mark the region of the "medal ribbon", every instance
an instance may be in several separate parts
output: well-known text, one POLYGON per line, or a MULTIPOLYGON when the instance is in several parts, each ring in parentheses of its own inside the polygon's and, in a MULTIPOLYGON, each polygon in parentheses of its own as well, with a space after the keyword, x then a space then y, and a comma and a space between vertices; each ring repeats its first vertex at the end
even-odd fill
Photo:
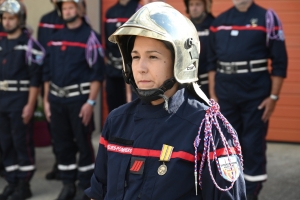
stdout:
POLYGON ((162 161, 165 162, 170 161, 171 156, 174 148, 173 146, 168 146, 170 145, 163 144, 162 151, 161 149, 160 160, 158 161, 162 161))

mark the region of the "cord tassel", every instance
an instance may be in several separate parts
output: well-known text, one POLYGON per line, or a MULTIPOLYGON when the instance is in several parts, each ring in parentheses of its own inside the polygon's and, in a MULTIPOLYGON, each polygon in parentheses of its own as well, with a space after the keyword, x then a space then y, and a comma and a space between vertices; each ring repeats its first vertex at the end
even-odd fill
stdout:
MULTIPOLYGON (((210 101, 211 106, 206 111, 205 117, 202 121, 199 127, 198 134, 195 139, 194 143, 195 153, 195 166, 194 173, 196 176, 197 170, 197 163, 198 159, 197 154, 198 154, 197 150, 199 146, 201 140, 200 135, 203 125, 205 125, 204 130, 204 149, 202 155, 199 171, 199 185, 202 190, 202 171, 204 167, 205 162, 207 161, 210 175, 213 182, 218 189, 222 191, 226 191, 230 190, 233 186, 235 182, 235 175, 231 161, 229 155, 233 155, 233 151, 229 145, 223 133, 219 124, 218 119, 220 119, 230 135, 232 136, 234 145, 233 145, 240 160, 241 166, 243 169, 243 161, 240 144, 236 133, 233 128, 224 116, 220 113, 219 109, 219 105, 212 99, 210 101), (216 150, 212 133, 212 126, 214 125, 219 133, 221 140, 223 143, 226 155, 229 162, 230 169, 231 173, 230 181, 231 185, 225 189, 220 187, 216 182, 212 172, 211 167, 210 161, 211 159, 210 152, 211 146, 213 150, 213 158, 216 163, 219 173, 222 177, 222 173, 219 161, 218 160, 216 150)), ((197 188, 196 193, 197 195, 197 188)))

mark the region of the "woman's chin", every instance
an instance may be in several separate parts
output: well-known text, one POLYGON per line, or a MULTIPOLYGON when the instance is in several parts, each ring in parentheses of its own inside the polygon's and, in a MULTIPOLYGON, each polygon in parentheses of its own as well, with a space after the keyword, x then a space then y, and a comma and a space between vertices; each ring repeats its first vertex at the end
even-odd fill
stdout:
POLYGON ((151 85, 151 86, 144 85, 142 86, 138 86, 138 89, 144 90, 148 90, 156 88, 157 87, 155 87, 151 85))

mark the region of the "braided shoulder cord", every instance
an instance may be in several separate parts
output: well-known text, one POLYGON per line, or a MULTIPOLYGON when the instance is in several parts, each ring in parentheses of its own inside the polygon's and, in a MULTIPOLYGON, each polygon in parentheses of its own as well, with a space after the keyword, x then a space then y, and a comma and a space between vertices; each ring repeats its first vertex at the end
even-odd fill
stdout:
POLYGON ((26 54, 25 58, 28 65, 31 65, 31 63, 35 63, 40 65, 44 58, 46 54, 46 52, 44 48, 39 42, 35 40, 27 30, 25 30, 25 33, 28 35, 29 39, 27 45, 26 54), (34 59, 32 55, 33 51, 33 45, 34 43, 39 47, 42 52, 42 54, 40 58, 38 59, 34 59))
POLYGON ((194 142, 195 154, 195 160, 194 173, 195 177, 196 195, 197 193, 197 165, 198 157, 197 150, 201 141, 200 136, 203 124, 205 125, 204 134, 204 148, 201 160, 199 171, 199 176, 198 178, 200 187, 202 190, 202 173, 204 166, 206 160, 208 162, 208 166, 209 172, 213 182, 218 189, 222 191, 227 191, 231 189, 235 183, 232 164, 231 164, 229 156, 234 154, 225 137, 218 122, 218 117, 223 123, 223 124, 232 137, 233 139, 233 144, 235 148, 236 153, 239 157, 241 162, 241 166, 243 167, 243 161, 240 144, 236 133, 226 118, 221 114, 219 105, 212 98, 210 101, 211 107, 206 110, 205 118, 202 121, 199 127, 198 133, 196 137, 194 142), (231 172, 231 177, 233 181, 229 181, 231 182, 231 186, 225 189, 220 187, 216 182, 211 170, 210 157, 210 146, 213 150, 213 158, 215 161, 220 175, 222 176, 222 173, 219 161, 218 161, 215 144, 213 139, 212 128, 213 124, 215 126, 222 140, 227 158, 230 164, 231 172))
POLYGON ((284 40, 283 27, 281 22, 278 16, 273 9, 268 9, 266 13, 266 23, 267 41, 267 47, 270 39, 275 40, 284 40), (278 24, 278 28, 276 28, 274 20, 274 17, 277 20, 278 24), (276 34, 276 30, 278 31, 276 34))
POLYGON ((98 56, 98 52, 103 58, 104 56, 103 50, 102 46, 96 36, 94 32, 92 30, 91 33, 88 39, 86 49, 85 55, 86 53, 86 59, 90 67, 91 67, 97 62, 98 56))

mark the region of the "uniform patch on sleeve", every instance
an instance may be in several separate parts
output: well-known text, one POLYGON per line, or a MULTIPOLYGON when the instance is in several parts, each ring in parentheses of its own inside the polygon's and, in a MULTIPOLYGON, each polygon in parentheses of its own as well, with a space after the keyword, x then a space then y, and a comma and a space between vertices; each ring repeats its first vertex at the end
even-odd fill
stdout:
POLYGON ((231 182, 236 181, 240 174, 240 168, 237 159, 238 159, 236 155, 232 155, 228 157, 222 157, 218 158, 218 159, 220 166, 222 174, 222 177, 227 180, 231 182))
POLYGON ((130 172, 134 174, 143 174, 145 162, 145 158, 136 157, 132 157, 131 160, 130 168, 130 172))

